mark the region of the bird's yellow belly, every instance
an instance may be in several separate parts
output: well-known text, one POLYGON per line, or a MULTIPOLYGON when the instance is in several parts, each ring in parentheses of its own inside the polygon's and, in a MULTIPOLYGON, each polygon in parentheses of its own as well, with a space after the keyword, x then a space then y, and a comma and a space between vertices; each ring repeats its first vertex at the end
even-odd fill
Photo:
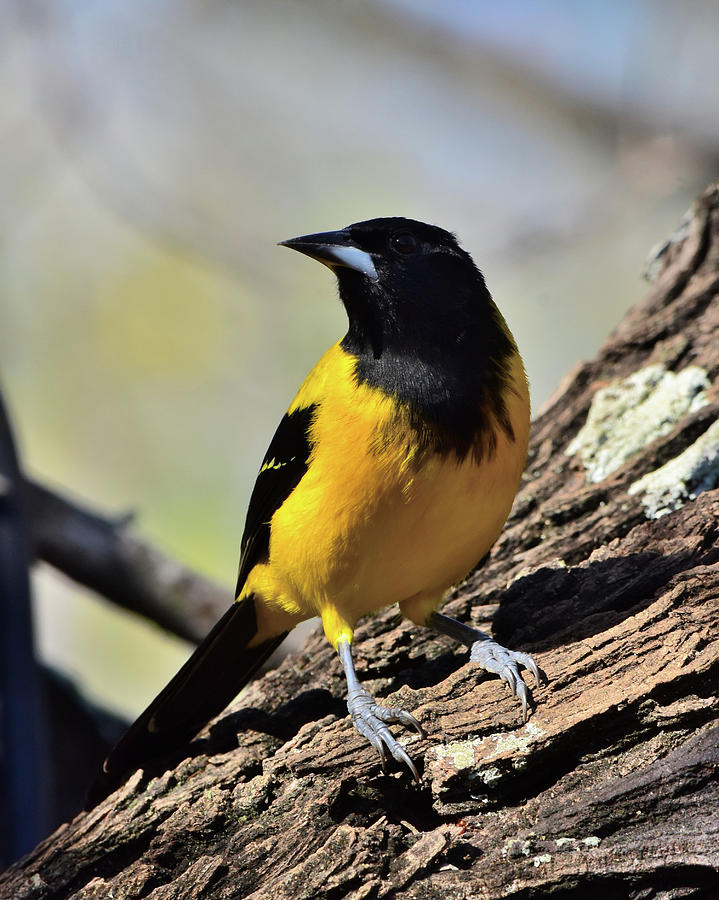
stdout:
POLYGON ((272 517, 269 562, 254 568, 245 586, 276 611, 270 618, 276 623, 278 606, 288 625, 320 613, 328 638, 334 644, 343 636, 351 639, 353 626, 360 616, 404 600, 403 610, 414 619, 412 597, 418 609, 438 603, 446 589, 463 578, 486 553, 500 533, 512 505, 526 457, 529 416, 526 382, 519 361, 518 390, 510 395, 509 413, 514 431, 514 440, 498 429, 496 449, 476 462, 471 453, 460 463, 453 453, 440 455, 417 451, 416 434, 387 418, 391 444, 380 442, 377 422, 396 413, 389 398, 353 398, 354 402, 321 409, 315 422, 317 452, 300 484, 272 517))
POLYGON ((453 456, 430 459, 415 476, 408 497, 396 490, 383 497, 371 519, 356 538, 363 549, 361 558, 352 558, 346 571, 339 572, 332 592, 342 609, 355 618, 370 611, 422 594, 436 600, 452 585, 464 577, 489 549, 498 536, 511 507, 522 467, 515 458, 513 466, 505 455, 477 465, 468 461, 458 465, 453 456))

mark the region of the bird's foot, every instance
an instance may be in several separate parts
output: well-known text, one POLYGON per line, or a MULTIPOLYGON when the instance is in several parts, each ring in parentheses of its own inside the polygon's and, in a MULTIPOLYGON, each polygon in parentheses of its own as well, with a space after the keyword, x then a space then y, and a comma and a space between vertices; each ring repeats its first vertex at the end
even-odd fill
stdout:
POLYGON ((528 710, 532 699, 530 691, 520 672, 520 666, 530 671, 534 678, 537 686, 541 681, 540 671, 531 655, 524 652, 510 650, 487 637, 476 641, 470 647, 470 661, 477 663, 487 671, 498 675, 508 686, 513 696, 518 697, 522 704, 523 720, 526 724, 528 716, 528 710))
POLYGON ((348 693, 347 708, 357 731, 371 743, 380 756, 382 770, 386 772, 387 749, 394 759, 408 767, 418 784, 421 778, 412 760, 387 727, 387 723, 396 723, 415 729, 420 736, 425 736, 421 725, 411 714, 402 709, 384 707, 378 704, 372 696, 362 688, 356 687, 348 693))

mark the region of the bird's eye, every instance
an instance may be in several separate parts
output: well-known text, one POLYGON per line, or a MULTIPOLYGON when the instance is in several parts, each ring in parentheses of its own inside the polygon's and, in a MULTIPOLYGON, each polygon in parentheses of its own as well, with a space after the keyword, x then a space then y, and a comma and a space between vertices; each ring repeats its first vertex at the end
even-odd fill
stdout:
POLYGON ((402 255, 409 255, 415 252, 417 248, 417 243, 413 235, 409 233, 396 233, 391 236, 390 241, 391 248, 402 255))

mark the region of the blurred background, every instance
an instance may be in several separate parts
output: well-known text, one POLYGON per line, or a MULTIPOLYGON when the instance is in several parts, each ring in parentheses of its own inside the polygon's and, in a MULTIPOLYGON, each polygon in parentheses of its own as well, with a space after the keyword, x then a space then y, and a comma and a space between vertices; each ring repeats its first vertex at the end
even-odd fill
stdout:
MULTIPOLYGON (((110 511, 135 510, 144 536, 227 587, 230 601, 247 499, 263 452, 298 383, 322 352, 342 334, 345 322, 330 271, 274 245, 280 240, 381 215, 406 215, 454 229, 480 266, 523 351, 537 409, 573 364, 593 354, 628 306, 643 294, 642 261, 675 227, 696 193, 716 175, 719 156, 719 6, 711 0, 509 0, 503 3, 419 0, 6 0, 0 7, 0 374, 26 469, 37 478, 110 511)), ((189 646, 104 603, 42 566, 33 583, 39 646, 44 659, 74 680, 86 694, 122 716, 133 717, 183 662, 189 646)))

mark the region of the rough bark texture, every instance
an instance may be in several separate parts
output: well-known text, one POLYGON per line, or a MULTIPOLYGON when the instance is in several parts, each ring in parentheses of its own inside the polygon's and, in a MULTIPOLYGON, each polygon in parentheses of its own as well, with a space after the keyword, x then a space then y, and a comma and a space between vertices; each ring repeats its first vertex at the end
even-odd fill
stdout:
POLYGON ((717 723, 719 536, 719 190, 715 185, 699 199, 689 220, 653 263, 655 280, 647 298, 627 315, 595 360, 574 370, 534 424, 528 468, 510 522, 487 562, 452 597, 444 610, 479 623, 494 615, 494 633, 506 644, 531 650, 551 681, 535 691, 536 709, 526 726, 519 722, 518 706, 499 682, 467 666, 465 652, 384 612, 359 626, 356 642, 358 669, 370 689, 413 712, 427 728, 427 738, 407 737, 407 749, 423 770, 423 784, 415 787, 404 770, 382 775, 374 751, 350 728, 339 663, 321 635, 251 686, 169 771, 138 773, 103 805, 65 825, 0 878, 2 898, 312 898, 473 898, 567 896, 590 898, 719 896, 719 789, 715 780, 719 738, 717 723))

